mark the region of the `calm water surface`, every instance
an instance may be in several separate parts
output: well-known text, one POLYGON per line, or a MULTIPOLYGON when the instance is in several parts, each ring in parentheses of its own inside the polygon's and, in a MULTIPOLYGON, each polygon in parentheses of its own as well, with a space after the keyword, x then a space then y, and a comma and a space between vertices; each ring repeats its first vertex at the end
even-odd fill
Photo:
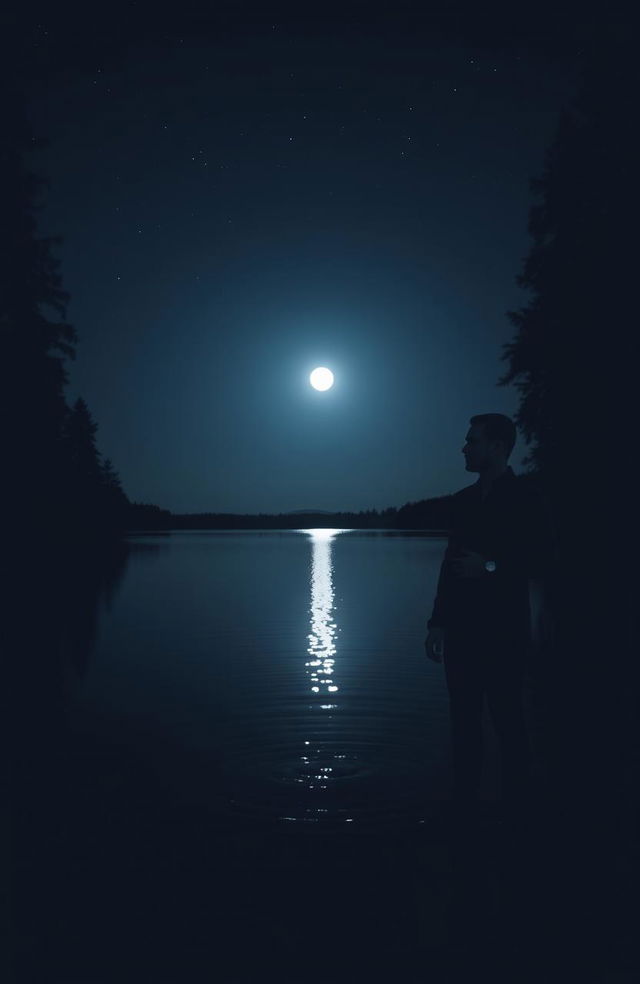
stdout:
MULTIPOLYGON (((436 816, 450 781, 448 701, 442 667, 427 660, 423 645, 446 538, 388 531, 298 531, 174 532, 162 535, 132 535, 100 564, 78 554, 54 558, 18 627, 22 700, 15 715, 14 823, 15 963, 18 984, 201 984, 248 984, 272 975, 289 984, 346 984, 354 981, 451 982, 449 971, 460 929, 455 907, 446 915, 448 903, 477 869, 452 857, 436 816)), ((481 902, 472 903, 502 939, 512 905, 512 887, 498 888, 503 871, 494 834, 488 833, 479 854, 486 863, 481 902)), ((485 799, 495 799, 495 772, 485 768, 485 799)), ((527 889, 535 912, 543 910, 539 895, 527 889)))
POLYGON ((298 531, 201 531, 129 537, 130 555, 120 583, 100 612, 95 645, 83 672, 71 676, 70 728, 75 740, 131 750, 141 771, 162 776, 170 793, 187 786, 219 816, 293 823, 420 823, 428 803, 446 796, 449 770, 448 710, 443 668, 426 660, 423 644, 446 538, 366 531, 302 530, 298 531))

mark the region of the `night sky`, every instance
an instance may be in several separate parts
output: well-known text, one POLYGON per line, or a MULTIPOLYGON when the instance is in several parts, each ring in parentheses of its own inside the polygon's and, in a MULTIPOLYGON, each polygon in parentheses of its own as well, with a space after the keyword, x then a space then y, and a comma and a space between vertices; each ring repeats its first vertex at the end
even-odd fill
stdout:
MULTIPOLYGON (((539 174, 562 107, 574 93, 580 70, 580 43, 565 23, 554 30, 467 12, 461 4, 440 6, 441 15, 367 15, 285 13, 267 4, 218 6, 216 15, 164 14, 132 4, 76 18, 70 8, 23 14, 21 61, 34 131, 51 141, 30 163, 51 180, 39 231, 64 237, 57 251, 70 301, 68 316, 78 332, 77 360, 69 363, 68 403, 83 395, 99 426, 98 447, 113 463, 131 500, 155 503, 176 512, 276 512, 306 508, 354 510, 380 508, 455 491, 476 478, 465 472, 461 450, 471 414, 494 411, 514 415, 520 397, 515 387, 500 387, 502 345, 514 335, 505 311, 527 301, 514 282, 528 248, 529 177, 539 174), (312 389, 307 378, 315 366, 330 367, 336 384, 324 394, 312 389)), ((520 438, 510 461, 517 473, 527 448, 520 438)))

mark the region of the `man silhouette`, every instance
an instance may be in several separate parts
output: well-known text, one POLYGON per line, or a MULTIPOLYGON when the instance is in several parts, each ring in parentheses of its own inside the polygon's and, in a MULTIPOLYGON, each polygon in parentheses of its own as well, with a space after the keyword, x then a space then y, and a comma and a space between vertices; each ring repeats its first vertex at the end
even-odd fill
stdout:
POLYGON ((503 414, 491 413, 472 416, 463 449, 467 471, 480 473, 477 482, 458 491, 451 498, 448 546, 443 560, 425 646, 428 658, 444 664, 450 707, 453 772, 451 803, 454 819, 466 820, 477 808, 482 761, 482 708, 485 695, 500 749, 502 802, 506 819, 517 823, 525 818, 530 779, 530 754, 523 704, 525 661, 530 639, 529 578, 540 574, 545 564, 546 532, 539 501, 527 481, 517 477, 507 462, 516 441, 516 429, 512 420, 503 414))

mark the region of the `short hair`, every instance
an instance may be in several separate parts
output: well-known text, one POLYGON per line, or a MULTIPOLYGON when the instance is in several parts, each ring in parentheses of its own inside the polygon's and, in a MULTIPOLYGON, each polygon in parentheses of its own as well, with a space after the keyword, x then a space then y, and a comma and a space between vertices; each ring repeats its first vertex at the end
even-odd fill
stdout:
POLYGON ((483 426, 485 435, 488 440, 498 440, 503 442, 505 449, 506 458, 508 459, 516 443, 517 432, 515 424, 508 416, 498 413, 486 413, 476 415, 470 418, 470 424, 479 424, 483 426))

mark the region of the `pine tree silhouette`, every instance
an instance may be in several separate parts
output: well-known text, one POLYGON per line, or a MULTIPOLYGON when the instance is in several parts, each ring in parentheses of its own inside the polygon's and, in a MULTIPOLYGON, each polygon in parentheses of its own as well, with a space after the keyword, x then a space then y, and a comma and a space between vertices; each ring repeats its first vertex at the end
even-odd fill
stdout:
POLYGON ((131 504, 122 487, 121 480, 110 459, 106 458, 102 464, 100 477, 102 509, 105 523, 120 529, 126 525, 130 511, 131 504))
POLYGON ((629 387, 633 387, 635 337, 628 320, 635 306, 632 294, 636 231, 629 207, 635 196, 635 134, 629 122, 634 116, 635 58, 626 56, 613 27, 611 39, 599 38, 585 69, 579 95, 562 114, 541 175, 530 182, 535 201, 530 211, 529 228, 532 244, 516 282, 530 293, 529 303, 507 315, 517 330, 501 357, 509 366, 497 385, 515 384, 522 394, 516 420, 528 442, 535 444, 524 462, 554 477, 556 485, 569 480, 595 440, 602 441, 601 453, 613 467, 619 467, 621 421, 628 415, 629 387))
POLYGON ((41 206, 41 193, 47 182, 30 171, 25 162, 28 152, 45 144, 32 136, 20 98, 4 90, 0 99, 3 116, 3 125, 0 138, 0 197, 2 221, 0 240, 0 341, 6 368, 2 382, 2 423, 3 449, 10 476, 4 490, 8 495, 8 508, 46 527, 64 512, 66 492, 61 445, 67 409, 63 391, 68 380, 63 359, 75 357, 76 330, 66 320, 66 307, 69 296, 62 286, 59 264, 52 251, 60 239, 38 236, 36 216, 41 206))
POLYGON ((47 180, 31 171, 26 162, 30 152, 48 143, 33 136, 21 97, 4 88, 0 96, 3 121, 0 143, 0 342, 7 369, 2 377, 0 427, 7 476, 3 486, 5 510, 15 521, 13 526, 64 542, 65 537, 109 533, 126 528, 128 500, 111 462, 103 464, 95 441, 97 426, 83 397, 70 408, 66 403, 64 390, 69 380, 64 359, 75 359, 76 329, 65 319, 69 295, 64 289, 54 248, 62 239, 38 235, 37 218, 47 180))

